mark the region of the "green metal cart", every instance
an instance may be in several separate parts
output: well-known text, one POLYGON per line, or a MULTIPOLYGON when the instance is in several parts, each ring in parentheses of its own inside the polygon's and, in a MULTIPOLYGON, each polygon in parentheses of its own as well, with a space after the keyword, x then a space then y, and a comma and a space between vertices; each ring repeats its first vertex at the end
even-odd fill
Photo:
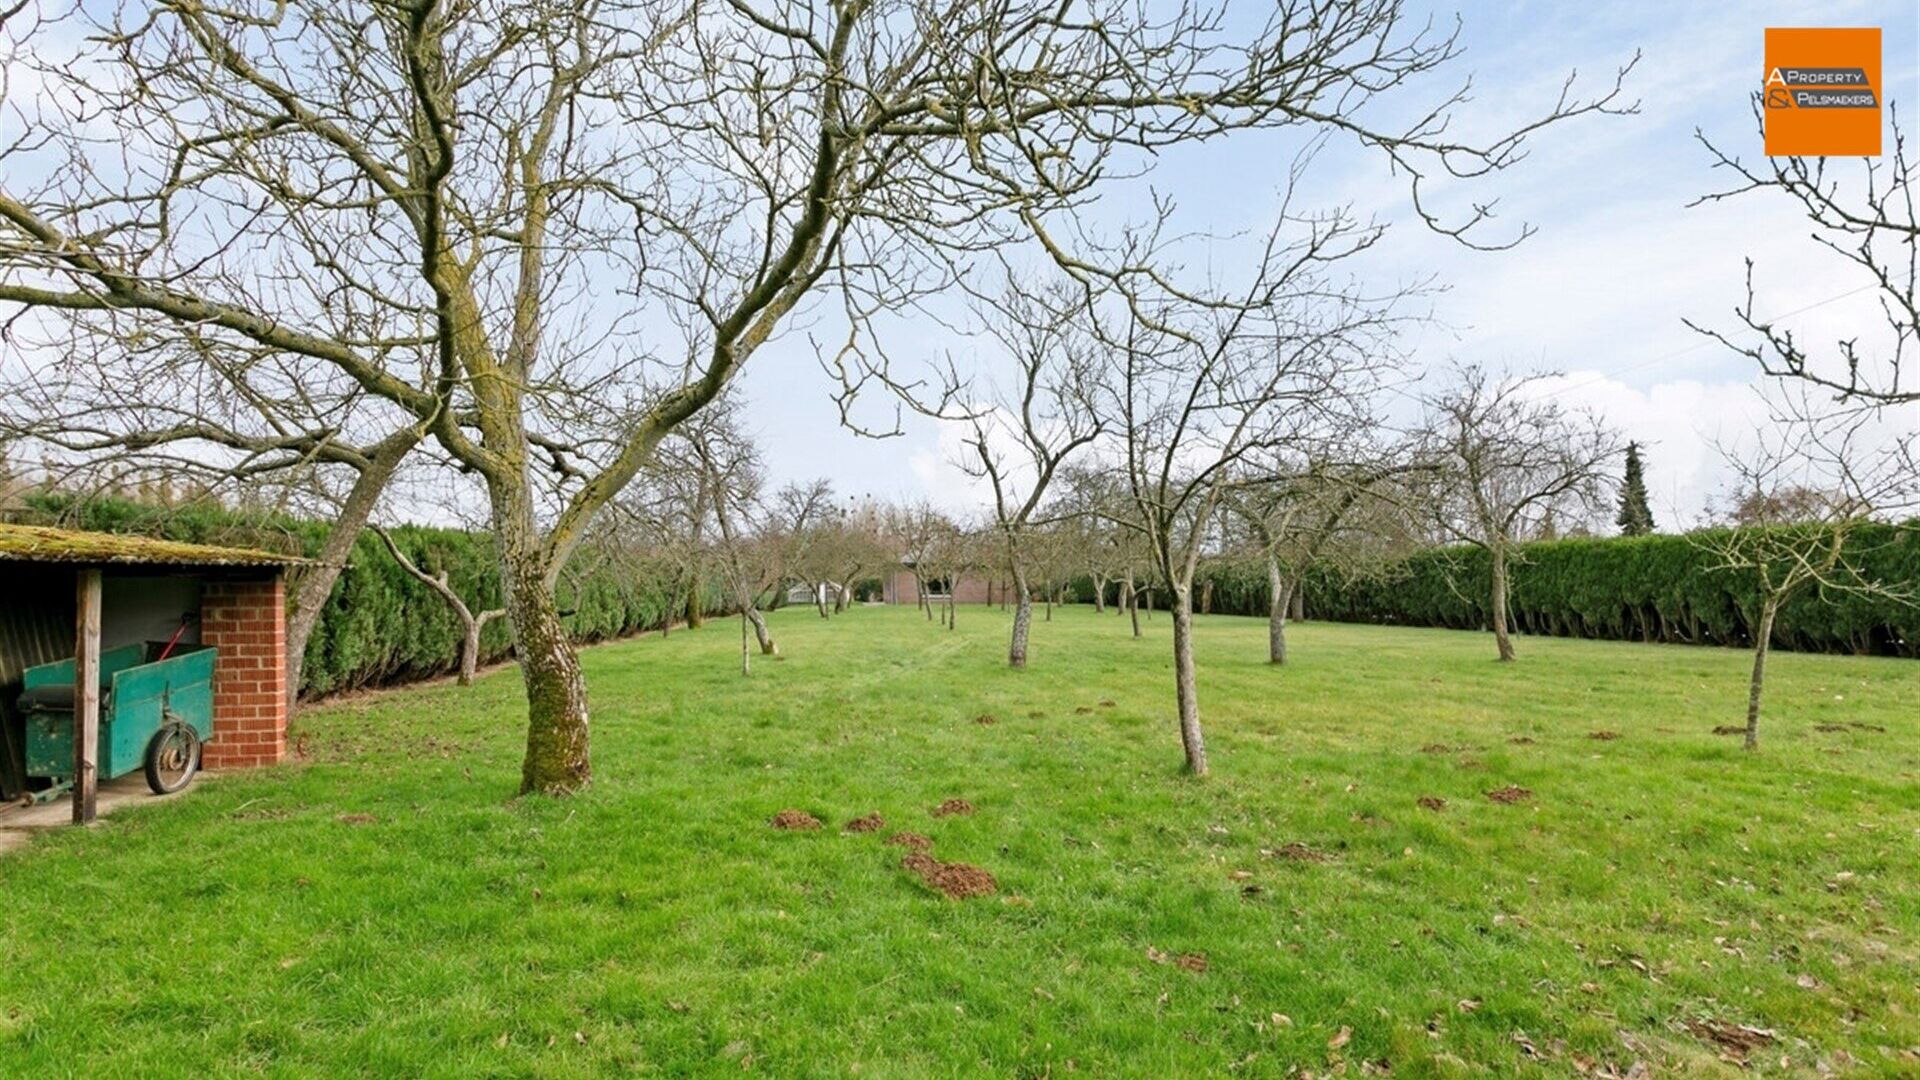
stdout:
MULTIPOLYGON (((98 778, 106 781, 143 768, 152 791, 163 794, 185 787, 199 767, 201 745, 212 736, 212 680, 217 651, 209 646, 148 642, 109 650, 100 655, 101 700, 98 733, 98 778)), ((26 669, 18 705, 25 727, 25 772, 28 777, 49 780, 52 785, 34 794, 36 801, 45 801, 68 789, 73 782, 75 661, 69 659, 26 669)))

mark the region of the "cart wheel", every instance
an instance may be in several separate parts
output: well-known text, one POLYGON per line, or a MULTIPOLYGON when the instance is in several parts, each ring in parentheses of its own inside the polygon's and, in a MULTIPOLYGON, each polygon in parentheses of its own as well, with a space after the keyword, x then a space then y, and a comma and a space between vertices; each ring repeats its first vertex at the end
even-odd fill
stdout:
POLYGON ((185 723, 176 722, 163 725, 149 743, 145 757, 145 776, 151 790, 157 794, 168 794, 179 790, 189 783, 199 767, 201 746, 199 738, 192 728, 185 723))

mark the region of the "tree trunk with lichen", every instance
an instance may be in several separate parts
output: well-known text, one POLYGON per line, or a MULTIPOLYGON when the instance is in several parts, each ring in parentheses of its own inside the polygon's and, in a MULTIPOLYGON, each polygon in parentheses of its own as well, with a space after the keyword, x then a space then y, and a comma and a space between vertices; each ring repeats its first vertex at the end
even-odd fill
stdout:
POLYGON ((696 573, 691 576, 687 592, 685 611, 687 629, 699 629, 704 625, 705 613, 701 595, 702 589, 700 576, 696 573))
POLYGON ((1270 664, 1285 665, 1287 657, 1285 627, 1295 587, 1293 581, 1282 574, 1278 559, 1269 554, 1267 563, 1270 591, 1269 620, 1268 619, 1270 664))
POLYGON ((1187 771, 1194 776, 1203 777, 1208 773, 1205 745, 1200 725, 1195 670, 1192 647, 1192 615, 1190 586, 1175 586, 1172 595, 1173 642, 1179 727, 1187 771))
POLYGON ((750 600, 743 608, 745 617, 750 623, 754 631, 761 654, 769 656, 777 655, 777 644, 763 615, 750 600))
POLYGON ((1509 592, 1507 554, 1503 545, 1494 545, 1491 554, 1492 593, 1491 598, 1493 631, 1495 636, 1499 662, 1512 662, 1515 658, 1515 652, 1510 635, 1510 621, 1508 608, 1509 592))
POLYGON ((1032 617, 1032 606, 1024 573, 1016 564, 1013 574, 1014 613, 1009 655, 1009 665, 1014 668, 1024 668, 1027 663, 1028 644, 1032 617))
POLYGON ((1780 600, 1776 594, 1769 594, 1764 600, 1761 615, 1754 631, 1754 656, 1750 680, 1749 697, 1744 735, 1744 749, 1755 750, 1758 742, 1757 731, 1762 706, 1765 672, 1773 628, 1780 600))
POLYGON ((308 566, 294 579, 287 616, 285 643, 285 690, 289 715, 295 710, 303 681, 305 653, 333 589, 393 472, 421 438, 417 429, 407 429, 388 437, 369 455, 340 506, 314 565, 308 566))
POLYGON ((495 483, 492 487, 493 517, 500 548, 500 571, 506 612, 512 628, 528 702, 528 728, 520 794, 565 795, 583 788, 590 780, 588 700, 578 656, 547 578, 547 563, 526 489, 495 483))

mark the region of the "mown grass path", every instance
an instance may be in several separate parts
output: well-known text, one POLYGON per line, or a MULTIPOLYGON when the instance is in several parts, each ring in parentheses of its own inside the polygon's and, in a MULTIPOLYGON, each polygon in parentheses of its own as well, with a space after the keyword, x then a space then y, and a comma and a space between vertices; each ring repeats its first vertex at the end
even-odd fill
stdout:
POLYGON ((1196 648, 1215 776, 1197 783, 1179 775, 1164 614, 1135 642, 1120 619, 1071 608, 1035 626, 1031 669, 1003 668, 1005 616, 969 607, 952 633, 908 611, 864 609, 826 623, 805 609, 773 617, 787 657, 740 678, 734 624, 590 649, 596 783, 573 800, 512 801, 522 737, 516 673, 323 705, 299 718, 303 764, 209 781, 188 798, 40 840, 0 863, 0 1076, 406 1075, 411 1077, 758 1074, 777 1076, 1268 1076, 1385 1064, 1395 1076, 1577 1073, 1647 1063, 1655 1075, 1734 1075, 1742 1052, 1756 1073, 1920 1073, 1920 664, 1778 654, 1758 755, 1709 729, 1741 720, 1745 655, 1723 650, 1519 638, 1520 663, 1497 666, 1484 634, 1312 624, 1292 629, 1293 664, 1269 668, 1259 620, 1201 618, 1196 648), (929 893, 881 840, 896 828, 929 834, 940 858, 982 865, 999 879, 999 896, 954 902, 929 893), (791 806, 826 820, 819 832, 776 832, 766 819, 791 806), (842 834, 842 823, 874 810, 888 821, 878 834, 842 834), (974 803, 974 816, 930 817, 951 796, 974 803), (1483 794, 1511 785, 1533 794, 1508 806, 1483 794), (1743 1049, 1738 1024, 1772 1033, 1743 1049))

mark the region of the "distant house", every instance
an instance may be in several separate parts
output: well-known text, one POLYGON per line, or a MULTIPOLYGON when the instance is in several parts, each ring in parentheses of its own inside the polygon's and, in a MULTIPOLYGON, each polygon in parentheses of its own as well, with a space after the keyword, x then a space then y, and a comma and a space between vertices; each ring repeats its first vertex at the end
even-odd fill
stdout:
MULTIPOLYGON (((1005 602, 1010 596, 1010 583, 1002 577, 963 573, 953 583, 953 601, 960 604, 992 604, 1005 602)), ((883 598, 885 603, 918 606, 921 599, 918 581, 910 570, 901 567, 883 579, 883 598)), ((927 599, 939 604, 947 601, 946 581, 927 582, 927 599)))

